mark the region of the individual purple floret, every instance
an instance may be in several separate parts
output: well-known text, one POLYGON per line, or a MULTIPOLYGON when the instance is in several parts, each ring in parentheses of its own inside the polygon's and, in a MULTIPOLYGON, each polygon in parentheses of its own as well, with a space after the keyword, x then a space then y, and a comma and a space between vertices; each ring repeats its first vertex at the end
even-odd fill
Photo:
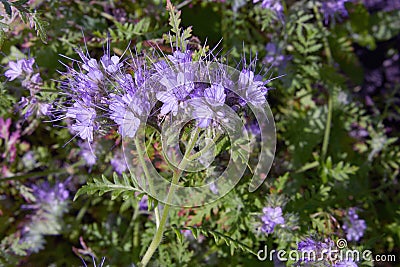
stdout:
POLYGON ((346 220, 343 225, 343 228, 346 234, 346 237, 348 241, 359 241, 362 237, 363 236, 366 229, 367 228, 365 220, 359 219, 359 218, 356 212, 356 208, 350 208, 347 212, 347 216, 346 220))
POLYGON ((311 238, 306 238, 305 240, 301 241, 297 244, 298 248, 297 249, 301 252, 311 251, 315 251, 316 250, 318 246, 318 242, 311 238))
POLYGON ((87 166, 91 167, 96 164, 95 147, 93 144, 91 145, 90 146, 88 142, 80 142, 79 147, 80 145, 81 150, 80 152, 80 156, 82 156, 85 161, 87 166))
POLYGON ((139 202, 138 205, 140 211, 147 211, 148 209, 148 197, 147 195, 143 195, 143 196, 139 202))
POLYGON ((174 64, 176 65, 191 62, 192 58, 192 55, 190 50, 188 50, 185 52, 184 53, 178 50, 174 52, 173 55, 169 55, 167 56, 170 61, 174 64))
POLYGON ((343 17, 348 17, 348 12, 345 6, 346 1, 347 2, 351 2, 354 0, 325 0, 322 4, 321 11, 324 16, 325 24, 329 24, 329 20, 333 20, 334 21, 337 14, 339 14, 343 17))
POLYGON ((219 109, 224 105, 226 98, 225 90, 223 86, 218 84, 214 86, 214 84, 209 87, 205 89, 203 94, 205 98, 195 98, 192 102, 193 112, 193 116, 197 119, 199 127, 204 128, 208 127, 211 123, 213 118, 217 120, 224 118, 224 113, 219 109))
POLYGON ((11 80, 9 81, 11 81, 21 76, 23 76, 24 72, 28 75, 32 74, 33 70, 33 65, 35 61, 33 57, 29 59, 22 59, 15 61, 17 62, 11 61, 10 61, 8 65, 10 69, 5 72, 5 76, 11 80))
POLYGON ((118 130, 122 137, 134 137, 138 128, 139 128, 140 122, 139 115, 146 112, 148 108, 145 101, 133 96, 132 94, 127 94, 121 97, 114 95, 113 100, 109 106, 110 112, 110 118, 116 122, 119 127, 118 130))
POLYGON ((269 82, 262 82, 261 77, 255 76, 253 71, 247 69, 243 69, 239 75, 239 83, 242 91, 244 91, 245 95, 245 101, 246 101, 254 105, 260 105, 264 104, 266 100, 265 97, 269 89, 265 87, 265 84, 269 82))
POLYGON ((282 215, 282 209, 279 207, 274 207, 276 208, 270 207, 264 207, 263 210, 263 214, 261 218, 263 224, 260 230, 267 234, 273 233, 275 226, 278 225, 284 224, 284 219, 282 215))
POLYGON ((65 184, 60 182, 55 185, 52 187, 48 184, 50 183, 45 182, 40 185, 39 186, 35 185, 32 186, 33 190, 33 194, 34 194, 36 199, 36 203, 39 205, 44 204, 53 204, 66 201, 69 197, 69 192, 66 188, 65 184))
POLYGON ((103 67, 106 71, 110 73, 114 73, 118 71, 122 66, 124 64, 120 63, 120 59, 118 56, 114 56, 116 55, 109 57, 111 56, 104 54, 106 55, 103 55, 100 61, 103 67))
POLYGON ((83 103, 79 102, 75 102, 73 106, 67 109, 66 117, 75 119, 75 121, 71 127, 72 131, 79 135, 83 139, 89 142, 93 142, 93 130, 95 129, 95 125, 96 111, 92 108, 87 106, 83 103))

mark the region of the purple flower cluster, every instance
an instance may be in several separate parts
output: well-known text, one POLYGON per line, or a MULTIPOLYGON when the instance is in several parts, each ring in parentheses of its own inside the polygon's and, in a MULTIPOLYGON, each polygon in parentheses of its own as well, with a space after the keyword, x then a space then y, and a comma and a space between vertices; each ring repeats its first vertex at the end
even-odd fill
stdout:
POLYGON ((359 218, 356 212, 356 208, 349 208, 347 212, 347 217, 343 225, 343 228, 346 234, 346 239, 349 241, 359 241, 362 237, 363 236, 366 229, 367 228, 365 220, 359 219, 359 218))
POLYGON ((275 226, 284 224, 285 222, 283 216, 281 207, 274 207, 276 208, 270 207, 264 207, 263 210, 263 214, 261 217, 262 224, 261 229, 261 231, 267 234, 273 233, 275 226))
MULTIPOLYGON (((217 77, 217 82, 213 84, 198 82, 199 70, 190 65, 203 62, 193 62, 191 50, 182 51, 178 50, 164 57, 155 57, 150 60, 138 56, 125 59, 110 54, 109 49, 98 61, 82 51, 77 51, 81 61, 73 60, 73 65, 78 65, 78 69, 67 65, 66 79, 62 82, 61 88, 66 92, 67 98, 57 110, 62 115, 57 115, 58 119, 67 118, 70 122, 70 129, 73 134, 90 143, 94 143, 97 134, 106 134, 114 125, 118 127, 118 133, 123 137, 134 137, 141 124, 152 117, 154 121, 159 121, 168 115, 177 116, 180 110, 186 111, 190 110, 194 116, 198 118, 198 126, 203 128, 215 125, 212 120, 225 118, 221 107, 225 105, 241 107, 247 103, 255 105, 261 105, 265 103, 265 96, 268 90, 265 86, 269 81, 262 81, 262 77, 255 75, 253 70, 248 66, 244 66, 240 74, 239 81, 233 81, 225 73, 223 69, 217 69, 210 76, 217 77), (231 92, 226 88, 231 88, 232 84, 238 84, 241 97, 231 92)), ((115 168, 118 162, 115 158, 111 163, 115 168)), ((118 172, 122 172, 122 165, 117 168, 118 172)), ((214 62, 218 62, 214 57, 214 62)))
POLYGON ((30 246, 29 251, 36 252, 44 248, 45 240, 44 235, 55 235, 60 234, 62 229, 61 224, 63 214, 67 211, 68 205, 69 193, 64 183, 57 183, 52 187, 46 182, 39 185, 32 186, 35 203, 23 207, 34 211, 30 217, 29 215, 29 222, 22 228, 22 241, 30 246))
POLYGON ((21 85, 25 88, 29 90, 29 97, 22 97, 17 106, 17 108, 25 118, 25 119, 34 115, 38 116, 47 115, 49 111, 50 106, 48 103, 44 103, 38 100, 37 95, 40 91, 40 87, 42 84, 42 80, 39 73, 34 71, 33 66, 35 62, 35 58, 31 58, 27 59, 22 59, 15 61, 10 61, 8 64, 8 70, 3 74, 11 81, 18 79, 22 80, 21 85))
POLYGON ((337 16, 337 14, 339 14, 343 17, 348 17, 348 12, 345 6, 346 1, 347 2, 351 2, 354 0, 324 0, 326 1, 322 2, 321 11, 324 16, 325 24, 328 24, 330 20, 334 21, 337 16))
MULTIPOLYGON (((340 250, 336 247, 335 242, 328 238, 321 241, 316 240, 309 237, 301 241, 297 245, 297 249, 301 257, 299 264, 300 263, 316 263, 321 264, 317 266, 349 267, 358 267, 354 260, 350 258, 337 260, 339 255, 338 253, 340 250), (331 261, 333 260, 337 261, 334 263, 331 261)), ((339 254, 342 255, 347 255, 345 254, 339 254)))

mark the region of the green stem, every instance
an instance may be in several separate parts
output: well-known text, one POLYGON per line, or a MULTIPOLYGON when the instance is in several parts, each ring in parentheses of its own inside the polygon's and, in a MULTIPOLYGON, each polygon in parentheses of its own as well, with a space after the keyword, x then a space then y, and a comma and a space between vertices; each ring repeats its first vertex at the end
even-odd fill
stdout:
POLYGON ((328 147, 329 143, 331 126, 332 120, 333 100, 331 95, 328 95, 328 110, 327 119, 326 123, 324 136, 322 148, 321 153, 321 162, 324 163, 326 158, 328 147))
MULTIPOLYGON (((324 163, 327 155, 328 148, 330 136, 331 126, 332 122, 333 102, 333 98, 331 92, 328 91, 328 111, 325 129, 324 137, 321 152, 321 163, 324 163)), ((327 37, 324 33, 323 38, 324 50, 327 58, 328 64, 333 67, 333 58, 327 37)), ((313 9, 316 17, 317 23, 322 33, 325 32, 325 31, 320 13, 318 12, 318 8, 314 2, 314 7, 313 9)))
POLYGON ((170 188, 167 197, 166 204, 165 204, 161 219, 160 224, 152 241, 146 252, 143 257, 141 262, 141 266, 145 267, 149 262, 161 242, 167 220, 169 214, 169 210, 171 206, 167 203, 170 203, 182 172, 182 171, 186 166, 189 162, 188 156, 194 147, 198 138, 200 130, 198 127, 196 131, 189 141, 184 157, 178 167, 174 172, 170 188))
MULTIPOLYGON (((147 181, 148 181, 151 194, 153 195, 155 194, 154 187, 152 181, 151 176, 147 168, 147 166, 145 160, 143 156, 145 152, 146 151, 143 151, 140 145, 140 142, 136 136, 135 141, 135 145, 138 153, 139 161, 143 168, 144 173, 147 181)), ((155 212, 156 224, 157 228, 159 227, 160 223, 160 215, 158 206, 156 206, 154 212, 155 212)))

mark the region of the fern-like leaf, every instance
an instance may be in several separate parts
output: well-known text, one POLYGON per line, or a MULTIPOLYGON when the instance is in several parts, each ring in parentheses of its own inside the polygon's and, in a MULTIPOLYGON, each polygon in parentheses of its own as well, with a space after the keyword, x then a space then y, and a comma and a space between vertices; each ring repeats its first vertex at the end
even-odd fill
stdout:
POLYGON ((122 195, 123 199, 125 200, 132 196, 134 192, 144 193, 137 185, 135 181, 128 179, 127 175, 123 174, 121 179, 115 172, 113 176, 113 181, 109 181, 103 174, 100 180, 95 178, 94 177, 93 182, 89 182, 81 188, 79 189, 74 198, 75 201, 80 195, 87 194, 92 195, 96 193, 100 196, 106 193, 111 192, 111 199, 113 200, 117 198, 118 196, 122 195))

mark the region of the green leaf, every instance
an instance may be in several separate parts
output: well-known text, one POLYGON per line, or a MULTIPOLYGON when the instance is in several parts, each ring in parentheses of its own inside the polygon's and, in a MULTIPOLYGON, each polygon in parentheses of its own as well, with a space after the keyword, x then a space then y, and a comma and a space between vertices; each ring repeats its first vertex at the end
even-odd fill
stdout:
POLYGON ((94 177, 93 182, 89 182, 78 190, 74 198, 74 202, 80 195, 87 194, 92 195, 96 193, 100 196, 108 192, 111 192, 111 199, 113 200, 122 195, 123 199, 125 200, 132 196, 134 192, 138 192, 143 193, 142 190, 135 186, 134 182, 131 182, 124 174, 122 179, 114 172, 113 178, 113 182, 109 181, 103 174, 100 180, 95 178, 94 177))
POLYGON ((47 44, 47 38, 46 29, 49 24, 48 22, 44 21, 38 17, 38 13, 34 13, 32 16, 32 18, 34 22, 34 26, 38 36, 39 36, 43 43, 47 44))

